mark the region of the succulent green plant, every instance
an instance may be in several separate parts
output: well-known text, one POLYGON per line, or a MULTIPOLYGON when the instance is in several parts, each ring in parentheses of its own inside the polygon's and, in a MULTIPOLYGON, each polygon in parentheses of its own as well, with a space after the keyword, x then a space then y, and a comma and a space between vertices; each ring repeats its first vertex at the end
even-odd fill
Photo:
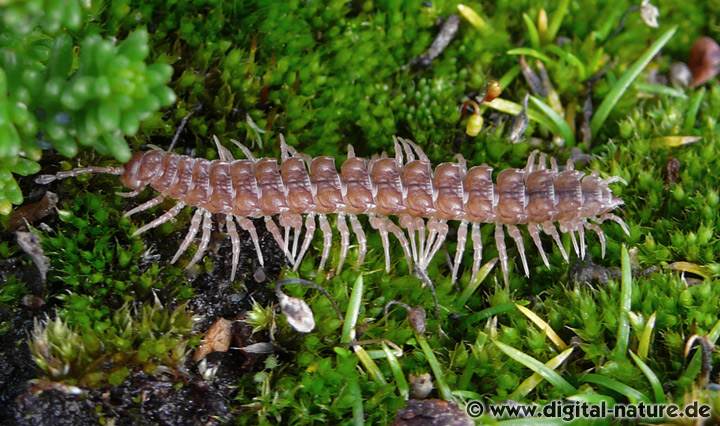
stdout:
POLYGON ((142 29, 132 32, 120 43, 100 37, 88 22, 103 2, 34 0, 25 2, 13 2, 0 6, 0 18, 5 24, 0 32, 0 214, 9 214, 12 204, 22 203, 22 193, 12 174, 26 176, 37 172, 43 149, 53 148, 66 157, 74 157, 78 152, 78 146, 92 147, 102 155, 111 155, 121 163, 129 159, 130 151, 124 137, 136 134, 142 121, 161 108, 171 105, 175 100, 174 92, 166 86, 172 74, 172 66, 162 63, 146 64, 149 51, 147 30, 142 29))

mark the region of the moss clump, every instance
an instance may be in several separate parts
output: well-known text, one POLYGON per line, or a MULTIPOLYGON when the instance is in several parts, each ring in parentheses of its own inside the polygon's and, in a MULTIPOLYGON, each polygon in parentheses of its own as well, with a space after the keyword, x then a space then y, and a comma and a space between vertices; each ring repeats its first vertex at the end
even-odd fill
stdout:
POLYGON ((73 327, 59 317, 45 322, 36 321, 29 344, 32 355, 44 378, 69 384, 90 387, 102 384, 118 385, 124 380, 133 368, 141 368, 149 373, 174 372, 182 369, 188 347, 188 339, 192 324, 191 314, 182 306, 170 311, 158 305, 145 305, 135 308, 126 305, 111 314, 108 323, 102 328, 73 327))

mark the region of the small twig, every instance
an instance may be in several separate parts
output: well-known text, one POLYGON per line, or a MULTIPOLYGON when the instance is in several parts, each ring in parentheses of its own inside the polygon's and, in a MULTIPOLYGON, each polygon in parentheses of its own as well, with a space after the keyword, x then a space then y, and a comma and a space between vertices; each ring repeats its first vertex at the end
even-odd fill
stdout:
POLYGON ((431 45, 425 53, 411 61, 410 65, 413 66, 428 67, 434 59, 438 57, 446 48, 458 32, 460 19, 457 15, 450 15, 444 22, 438 34, 431 45))
POLYGON ((198 104, 195 108, 188 113, 181 121, 173 137, 170 145, 167 150, 168 152, 172 151, 175 145, 178 140, 180 135, 184 129, 188 121, 194 113, 198 111, 202 108, 202 104, 198 104))

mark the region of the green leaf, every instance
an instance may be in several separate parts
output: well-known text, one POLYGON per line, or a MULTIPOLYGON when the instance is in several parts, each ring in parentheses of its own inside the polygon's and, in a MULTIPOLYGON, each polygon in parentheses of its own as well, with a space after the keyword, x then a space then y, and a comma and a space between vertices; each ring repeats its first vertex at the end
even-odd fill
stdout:
POLYGON ((435 384, 442 398, 447 401, 452 401, 452 393, 444 376, 443 370, 441 365, 438 361, 424 336, 416 332, 415 335, 416 339, 420 346, 433 372, 435 379, 435 384))
POLYGON ((560 0, 558 4, 557 8, 553 14, 550 21, 547 32, 547 40, 551 43, 553 43, 561 26, 563 20, 567 12, 570 0, 560 0))
POLYGON ((552 124, 554 132, 560 135, 565 141, 568 146, 575 146, 575 138, 573 133, 566 121, 553 109, 542 101, 534 96, 530 96, 530 100, 534 106, 535 106, 549 119, 552 124))
POLYGON ((632 294, 632 275, 628 250, 624 243, 621 250, 621 280, 620 305, 615 353, 616 357, 624 357, 627 352, 630 332, 629 313, 631 308, 632 294))
POLYGON ((579 381, 586 383, 593 383, 608 388, 625 396, 629 399, 631 403, 635 403, 642 402, 649 403, 650 399, 645 394, 623 383, 611 378, 598 374, 587 374, 579 377, 579 381))
POLYGON ((516 361, 524 365, 542 377, 563 393, 565 396, 576 392, 577 391, 574 387, 555 371, 536 359, 510 346, 497 341, 492 342, 507 355, 516 361))
POLYGON ((686 115, 683 127, 683 133, 688 134, 692 131, 695 125, 696 120, 699 109, 705 94, 705 89, 706 88, 702 87, 694 93, 690 99, 688 107, 687 115, 686 115))
POLYGON ((662 385, 656 375, 645 362, 643 362, 641 358, 631 351, 629 352, 633 360, 647 378, 652 388, 654 394, 654 398, 656 403, 665 403, 666 399, 662 385))
POLYGON ((667 31, 659 38, 633 63, 613 86, 601 103, 591 120, 591 130, 593 135, 597 135, 613 108, 617 103, 632 83, 639 75, 645 67, 670 39, 675 33, 678 27, 673 27, 667 31))
MULTIPOLYGON (((539 373, 534 373, 521 383, 510 396, 509 398, 515 400, 519 400, 524 397, 536 387, 544 379, 539 373)), ((544 364, 545 366, 552 370, 556 369, 571 355, 574 350, 574 347, 570 347, 544 364)))
POLYGON ((382 342, 382 348, 385 353, 398 390, 401 397, 406 400, 409 399, 409 386, 406 380, 401 366, 396 356, 389 348, 385 342, 382 342))
POLYGON ((362 300, 363 286, 363 276, 361 273, 355 281, 347 309, 343 325, 343 329, 342 333, 341 342, 347 344, 351 343, 355 338, 355 325, 356 325, 362 300))
POLYGON ((515 48, 505 52, 509 55, 522 55, 534 57, 542 61, 546 64, 552 64, 554 61, 549 57, 536 49, 528 48, 515 48))
POLYGON ((537 28, 536 28, 535 24, 531 18, 525 13, 523 13, 523 19, 527 28, 528 37, 532 48, 536 49, 540 49, 540 39, 537 28))

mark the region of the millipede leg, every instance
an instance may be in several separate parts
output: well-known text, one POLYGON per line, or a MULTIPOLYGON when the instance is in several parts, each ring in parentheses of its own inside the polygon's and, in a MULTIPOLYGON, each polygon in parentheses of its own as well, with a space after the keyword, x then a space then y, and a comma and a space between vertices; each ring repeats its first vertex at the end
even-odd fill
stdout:
POLYGON ((390 273, 390 264, 389 243, 388 232, 379 218, 375 216, 369 216, 371 226, 379 232, 381 240, 383 246, 385 261, 385 269, 386 273, 390 273))
POLYGON ((418 251, 418 257, 417 261, 419 262, 421 257, 425 254, 426 240, 426 226, 425 221, 421 218, 416 218, 416 222, 414 228, 417 230, 419 242, 418 251))
POLYGON ((569 258, 567 253, 563 245, 558 232, 555 226, 552 222, 544 222, 542 225, 543 232, 552 237, 555 242, 560 250, 561 254, 566 262, 569 262, 569 258))
POLYGON ((309 247, 313 238, 316 226, 313 212, 307 215, 305 222, 305 234, 303 242, 298 256, 294 262, 294 266, 293 270, 297 270, 309 247))
POLYGON ((354 233, 358 242, 359 249, 358 254, 357 265, 359 266, 363 264, 364 260, 367 250, 367 243, 366 236, 362 227, 356 215, 349 215, 351 226, 354 233))
POLYGON ((232 248, 232 261, 230 282, 234 281, 235 276, 239 260, 240 249, 240 245, 239 236, 235 224, 235 222, 232 215, 226 215, 226 227, 231 240, 232 248))
POLYGON ((580 254, 578 245, 574 230, 572 228, 568 228, 570 229, 567 229, 567 233, 569 233, 574 250, 577 256, 580 257, 580 254))
POLYGON ((437 229, 436 238, 434 243, 430 251, 427 256, 423 260, 422 267, 426 268, 434 257, 446 238, 448 230, 448 224, 444 221, 438 221, 435 226, 437 229))
POLYGON ((244 145, 238 141, 233 139, 229 140, 238 147, 243 153, 246 157, 246 158, 250 160, 255 161, 256 159, 250 150, 244 145))
POLYGON ((407 215, 400 216, 400 226, 406 230, 409 237, 411 255, 413 262, 418 263, 419 259, 417 249, 415 230, 415 218, 407 215))
POLYGON ((586 246, 585 243, 585 235, 583 223, 579 223, 578 227, 577 228, 578 235, 580 248, 580 259, 583 260, 585 259, 586 246))
POLYGON ((503 225, 499 223, 496 223, 495 230, 495 236, 496 246, 501 265, 501 268, 505 285, 508 286, 509 284, 508 267, 508 259, 504 237, 503 225))
POLYGON ((161 203, 164 199, 164 195, 160 195, 124 213, 123 217, 129 217, 134 214, 144 211, 156 206, 161 203))
MULTIPOLYGON (((282 246, 284 252, 289 254, 290 253, 288 247, 289 247, 290 233, 291 227, 289 226, 283 226, 284 231, 283 246, 283 248, 282 246)), ((293 259, 294 261, 294 257, 292 255, 288 255, 292 262, 293 259)))
POLYGON ((412 151, 412 149, 406 140, 402 138, 397 138, 404 150, 406 158, 408 163, 415 160, 415 157, 412 151))
POLYGON ((338 264, 336 271, 336 274, 340 274, 342 270, 343 265, 345 261, 349 247, 349 240, 350 234, 344 213, 339 213, 337 216, 337 228, 340 234, 341 239, 340 248, 340 252, 338 264))
POLYGON ((453 264, 452 275, 452 283, 454 284, 456 281, 460 263, 465 249, 468 225, 467 221, 463 220, 460 224, 458 229, 457 238, 457 244, 455 256, 453 264))
POLYGON ((606 250, 606 238, 604 233, 602 229, 598 226, 594 224, 590 223, 585 223, 584 226, 588 229, 594 231, 597 235, 600 243, 601 249, 601 257, 603 257, 604 258, 606 250))
POLYGON ((402 148, 397 140, 397 138, 394 138, 394 139, 395 160, 398 165, 399 166, 403 166, 404 163, 403 158, 403 152, 402 148))
POLYGON ((255 227, 252 221, 244 217, 240 217, 236 216, 236 219, 241 228, 249 233, 252 241, 255 247, 257 257, 259 262, 261 266, 264 266, 264 260, 262 252, 260 247, 258 235, 255 227))
POLYGON ((216 135, 213 135, 213 139, 218 151, 218 153, 220 160, 225 161, 230 161, 234 160, 234 158, 232 154, 228 149, 221 145, 220 141, 219 140, 216 135))
POLYGON ((480 225, 477 223, 473 223, 472 226, 471 236, 473 244, 473 260, 471 282, 474 282, 477 276, 482 258, 482 241, 480 229, 480 225))
POLYGON ((190 262, 186 267, 186 270, 194 266, 198 262, 202 259, 208 246, 210 239, 212 227, 212 215, 209 211, 205 210, 204 213, 202 227, 202 234, 200 243, 196 252, 190 262))
POLYGON ((395 236, 399 241, 404 252, 408 266, 409 270, 412 271, 413 261, 411 255, 408 241, 403 232, 396 224, 389 219, 385 218, 384 223, 385 228, 395 236))
POLYGON ((519 229, 514 225, 507 225, 508 233, 515 242, 518 249, 523 267, 526 277, 529 277, 529 270, 526 258, 523 239, 522 235, 519 229))
POLYGON ((553 157, 551 155, 550 160, 551 167, 550 170, 555 173, 559 173, 559 168, 557 162, 557 160, 553 157))
POLYGON ((537 248, 546 267, 550 270, 550 265, 540 239, 538 225, 534 223, 530 223, 526 226, 528 227, 528 232, 537 248))
POLYGON ((437 234, 437 226, 436 228, 437 220, 435 219, 429 219, 426 227, 429 231, 427 240, 424 245, 425 245, 424 249, 422 253, 421 261, 427 257, 432 250, 437 234))
POLYGON ((425 161, 429 161, 429 159, 425 153, 420 146, 419 146, 413 141, 408 139, 404 139, 408 144, 414 148, 419 160, 425 161))
POLYGON ((320 265, 318 269, 320 272, 324 269, 326 262, 328 258, 332 243, 332 230, 327 219, 326 215, 320 213, 319 218, 319 223, 323 236, 323 247, 320 265))
POLYGON ((142 187, 130 192, 115 192, 115 195, 119 196, 123 198, 131 198, 135 197, 141 193, 145 188, 146 187, 142 187))
POLYGON ((547 157, 545 153, 541 153, 538 162, 538 170, 546 170, 547 166, 546 163, 547 157))
POLYGON ((161 225, 166 222, 172 219, 184 208, 185 204, 184 202, 179 202, 169 210, 159 217, 135 231, 132 236, 134 237, 139 235, 145 232, 150 229, 154 228, 161 225))
POLYGON ((266 228, 271 234, 280 248, 283 249, 285 255, 290 262, 294 262, 290 254, 287 250, 279 229, 277 225, 272 218, 268 216, 269 217, 265 217, 265 222, 266 228))
POLYGON ((613 221, 619 224, 625 233, 625 234, 629 236, 630 234, 629 229, 626 223, 619 217, 614 214, 610 213, 605 213, 599 218, 600 224, 604 221, 609 220, 613 221))
POLYGON ((203 209, 197 209, 192 217, 189 229, 183 241, 179 247, 177 251, 173 257, 170 263, 174 264, 187 249, 195 237, 200 227, 201 221, 203 214, 203 209))
POLYGON ((298 226, 293 227, 293 236, 292 255, 293 259, 297 259, 297 255, 299 242, 300 238, 300 234, 302 230, 302 224, 298 226))
POLYGON ((538 153, 538 151, 537 150, 533 150, 528 157, 527 162, 525 169, 525 173, 526 175, 534 171, 535 169, 535 159, 538 153))

